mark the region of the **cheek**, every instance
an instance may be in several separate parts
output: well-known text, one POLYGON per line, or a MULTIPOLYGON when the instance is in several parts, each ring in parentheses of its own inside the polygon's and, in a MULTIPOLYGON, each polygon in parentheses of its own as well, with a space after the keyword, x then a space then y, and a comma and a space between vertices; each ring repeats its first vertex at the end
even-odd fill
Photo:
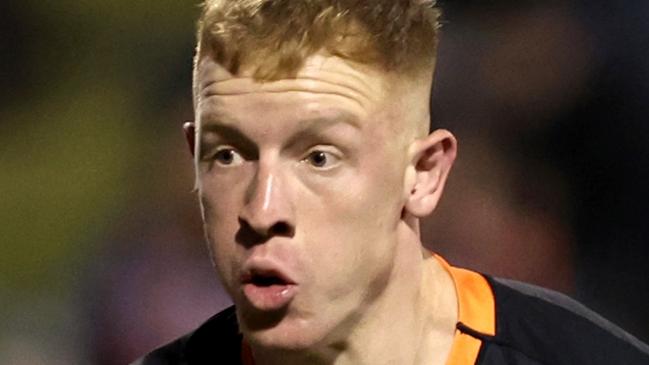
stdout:
POLYGON ((311 203, 302 207, 311 218, 306 221, 302 220, 304 231, 311 250, 317 251, 311 256, 319 259, 319 265, 326 265, 333 274, 339 273, 346 275, 364 270, 364 266, 384 263, 386 257, 391 257, 391 251, 395 249, 396 227, 400 218, 400 183, 398 177, 392 177, 384 171, 369 165, 365 171, 350 173, 313 192, 314 196, 306 197, 300 200, 311 203))
POLYGON ((229 243, 228 236, 233 237, 238 227, 237 214, 232 212, 237 212, 237 205, 234 198, 208 191, 201 191, 199 196, 203 213, 204 230, 211 251, 217 250, 211 254, 218 254, 229 243))
POLYGON ((199 196, 203 217, 205 235, 211 259, 226 289, 230 291, 231 283, 236 282, 237 257, 237 246, 234 242, 234 238, 239 228, 238 215, 244 191, 244 184, 233 184, 232 179, 221 177, 202 177, 199 196))
POLYGON ((203 213, 203 219, 206 226, 206 230, 212 234, 216 234, 221 235, 224 230, 226 232, 234 228, 232 226, 238 226, 238 217, 245 199, 246 190, 253 172, 249 166, 241 166, 235 169, 205 173, 200 176, 199 195, 201 205, 203 213))
POLYGON ((385 234, 390 232, 396 225, 400 219, 402 202, 401 200, 403 179, 396 166, 387 165, 384 158, 377 156, 373 160, 367 162, 355 171, 351 171, 340 179, 336 179, 322 195, 326 197, 322 209, 336 227, 354 232, 359 235, 385 234))

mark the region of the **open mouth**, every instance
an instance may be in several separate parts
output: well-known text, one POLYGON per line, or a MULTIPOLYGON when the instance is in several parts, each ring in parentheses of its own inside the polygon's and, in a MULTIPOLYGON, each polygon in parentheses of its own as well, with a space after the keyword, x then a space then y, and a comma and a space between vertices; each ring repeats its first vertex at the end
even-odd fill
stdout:
POLYGON ((251 284, 262 287, 268 287, 274 285, 288 285, 288 282, 280 277, 275 275, 253 274, 250 280, 251 284))
POLYGON ((295 295, 297 285, 277 271, 264 271, 252 270, 242 276, 243 292, 248 301, 251 305, 259 310, 276 310, 285 307, 292 299, 295 295))
POLYGON ((276 272, 272 271, 258 271, 254 270, 249 273, 245 274, 242 279, 243 284, 250 284, 261 287, 269 287, 275 285, 290 285, 294 283, 284 277, 280 274, 276 272))

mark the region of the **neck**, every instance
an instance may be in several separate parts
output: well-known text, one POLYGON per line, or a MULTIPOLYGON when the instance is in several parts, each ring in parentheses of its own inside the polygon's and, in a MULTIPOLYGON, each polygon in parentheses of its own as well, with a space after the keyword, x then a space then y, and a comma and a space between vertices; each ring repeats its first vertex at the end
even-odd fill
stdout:
POLYGON ((457 300, 453 282, 448 273, 430 253, 422 249, 420 241, 415 231, 404 231, 401 235, 402 240, 396 254, 395 265, 384 294, 365 309, 360 319, 344 341, 308 352, 269 352, 262 349, 253 349, 257 365, 292 364, 320 364, 324 365, 371 364, 405 364, 420 365, 445 364, 453 339, 457 317, 457 300))

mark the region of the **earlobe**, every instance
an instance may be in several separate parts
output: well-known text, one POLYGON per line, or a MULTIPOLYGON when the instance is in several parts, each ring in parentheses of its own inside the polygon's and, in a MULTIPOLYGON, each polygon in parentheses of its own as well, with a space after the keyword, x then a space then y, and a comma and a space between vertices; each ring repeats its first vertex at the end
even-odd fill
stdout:
POLYGON ((413 145, 413 156, 412 163, 414 167, 415 177, 405 207, 406 211, 420 219, 432 213, 439 201, 449 172, 455 159, 457 148, 457 143, 455 137, 449 132, 445 130, 436 130, 425 138, 415 141, 413 145))
POLYGON ((192 122, 185 122, 183 125, 183 129, 188 146, 190 150, 191 155, 194 156, 195 150, 195 124, 192 122))

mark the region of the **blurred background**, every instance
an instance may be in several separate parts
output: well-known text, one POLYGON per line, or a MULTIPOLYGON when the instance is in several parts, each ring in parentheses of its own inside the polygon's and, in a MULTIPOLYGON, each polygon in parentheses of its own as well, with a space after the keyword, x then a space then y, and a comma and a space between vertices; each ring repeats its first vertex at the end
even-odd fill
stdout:
MULTIPOLYGON (((46 1, 25 0, 0 2, 0 316, 0 364, 122 364, 187 332, 229 303, 213 275, 203 242, 199 213, 194 195, 191 160, 181 132, 181 122, 192 119, 190 79, 197 2, 117 0, 102 2, 72 0, 46 1)), ((441 1, 445 14, 436 82, 432 99, 434 126, 451 129, 460 140, 460 153, 440 208, 424 225, 424 242, 454 264, 550 287, 577 298, 642 339, 649 342, 649 104, 649 1, 488 1, 441 1)))

